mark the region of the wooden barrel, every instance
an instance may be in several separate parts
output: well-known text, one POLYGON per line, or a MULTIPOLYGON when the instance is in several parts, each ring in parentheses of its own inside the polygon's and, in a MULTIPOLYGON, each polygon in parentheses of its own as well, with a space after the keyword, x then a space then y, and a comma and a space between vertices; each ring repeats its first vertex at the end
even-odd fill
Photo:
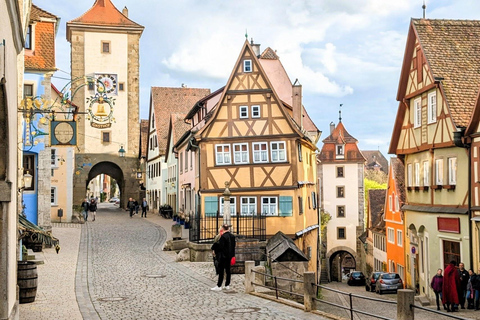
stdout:
POLYGON ((36 296, 38 275, 37 274, 37 266, 34 262, 30 261, 18 261, 17 279, 17 283, 19 287, 19 303, 29 303, 34 302, 36 296))

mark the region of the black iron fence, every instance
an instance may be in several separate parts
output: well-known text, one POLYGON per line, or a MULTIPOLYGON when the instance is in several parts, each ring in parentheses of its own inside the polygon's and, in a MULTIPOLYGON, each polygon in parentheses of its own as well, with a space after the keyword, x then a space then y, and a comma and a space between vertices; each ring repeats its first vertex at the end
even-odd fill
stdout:
MULTIPOLYGON (((254 214, 252 215, 239 215, 231 216, 230 223, 232 226, 233 232, 239 239, 255 239, 261 241, 266 241, 266 215, 254 214)), ((214 238, 218 233, 219 227, 224 224, 224 218, 218 214, 215 216, 208 216, 204 217, 200 216, 189 216, 190 222, 189 241, 198 243, 205 242, 212 242, 214 238)))

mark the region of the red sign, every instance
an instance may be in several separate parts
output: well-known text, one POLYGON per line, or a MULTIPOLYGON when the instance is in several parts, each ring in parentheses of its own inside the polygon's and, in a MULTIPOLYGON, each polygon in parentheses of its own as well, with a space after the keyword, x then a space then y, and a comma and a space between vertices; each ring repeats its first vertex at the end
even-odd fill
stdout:
POLYGON ((438 231, 452 233, 460 233, 460 219, 458 218, 445 218, 437 217, 437 219, 438 231))

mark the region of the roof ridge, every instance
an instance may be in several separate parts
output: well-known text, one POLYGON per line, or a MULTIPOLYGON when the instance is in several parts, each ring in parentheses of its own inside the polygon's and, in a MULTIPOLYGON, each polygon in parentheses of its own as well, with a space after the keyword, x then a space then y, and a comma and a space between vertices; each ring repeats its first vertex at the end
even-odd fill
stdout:
MULTIPOLYGON (((125 15, 113 4, 111 0, 96 0, 92 7, 80 16, 79 17, 69 21, 67 23, 99 24, 100 25, 106 24, 107 25, 126 25, 132 27, 140 28, 144 28, 143 26, 137 23, 129 18, 125 15), (113 18, 112 13, 116 16, 120 20, 113 23, 109 23, 105 21, 105 19, 98 21, 82 21, 88 14, 94 15, 93 10, 109 10, 109 15, 102 14, 101 17, 108 17, 113 18), (97 9, 101 7, 106 9, 97 9), (122 21, 124 19, 127 21, 122 21), (124 23, 129 22, 131 23, 124 23)), ((95 16, 94 19, 99 17, 95 16)))

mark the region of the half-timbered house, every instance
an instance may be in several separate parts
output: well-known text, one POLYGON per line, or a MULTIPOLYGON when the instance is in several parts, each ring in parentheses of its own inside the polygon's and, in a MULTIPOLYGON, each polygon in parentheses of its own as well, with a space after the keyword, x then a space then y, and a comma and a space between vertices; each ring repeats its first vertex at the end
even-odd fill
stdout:
POLYGON ((223 193, 227 181, 231 192, 230 209, 232 215, 251 216, 266 215, 266 234, 269 238, 279 231, 296 240, 297 245, 309 259, 309 270, 316 270, 317 260, 318 228, 316 172, 315 150, 320 133, 309 117, 302 105, 302 87, 297 82, 292 85, 277 55, 272 49, 268 48, 260 55, 260 46, 245 41, 225 88, 195 106, 187 117, 192 124, 192 135, 189 150, 196 149, 199 166, 196 187, 200 194, 201 216, 223 214, 223 193))
POLYGON ((469 163, 467 149, 455 145, 454 136, 461 137, 470 120, 480 84, 480 78, 474 66, 478 66, 478 54, 474 54, 479 35, 479 22, 446 20, 411 19, 397 96, 399 105, 389 152, 398 156, 404 162, 405 168, 406 200, 403 207, 408 247, 406 247, 407 281, 421 295, 433 297, 429 281, 438 268, 443 268, 452 260, 464 262, 467 267, 471 265, 472 260, 470 244, 471 232, 469 219, 468 168, 469 163))

